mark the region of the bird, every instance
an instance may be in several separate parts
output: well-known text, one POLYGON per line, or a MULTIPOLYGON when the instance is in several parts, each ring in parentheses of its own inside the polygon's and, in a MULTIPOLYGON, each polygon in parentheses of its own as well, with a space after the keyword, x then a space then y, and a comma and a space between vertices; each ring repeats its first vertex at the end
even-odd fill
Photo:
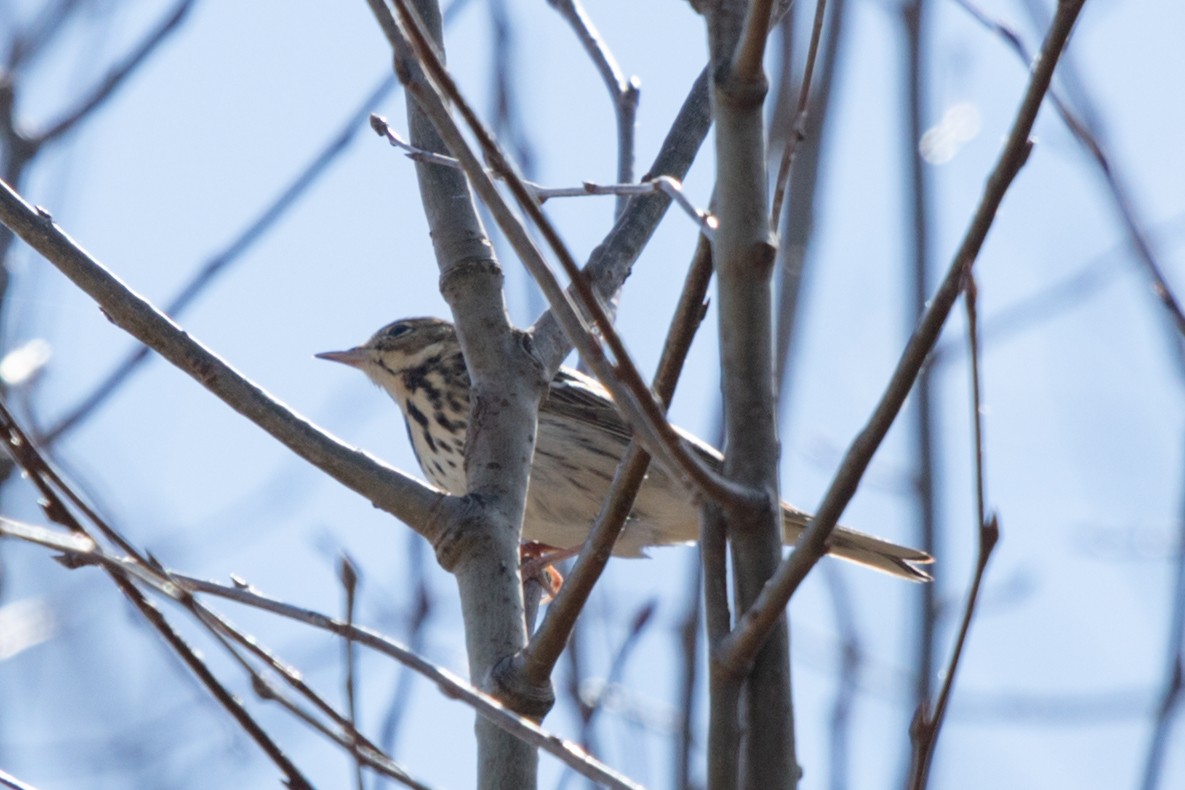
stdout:
MULTIPOLYGON (((583 544, 607 494, 617 466, 633 436, 608 391, 595 380, 575 370, 562 366, 550 383, 539 410, 535 452, 532 463, 522 530, 523 541, 558 550, 575 550, 583 544)), ((358 369, 393 399, 402 412, 411 445, 421 470, 433 485, 453 495, 464 495, 467 489, 464 458, 470 403, 470 379, 453 323, 438 318, 420 317, 396 320, 380 329, 363 344, 344 350, 318 353, 314 356, 358 369)), ((652 464, 612 554, 621 557, 644 557, 649 548, 694 543, 698 538, 699 510, 681 481, 656 459, 652 464)), ((905 579, 922 582, 932 578, 923 568, 933 561, 928 553, 839 526, 829 536, 828 554, 905 579)), ((809 514, 782 502, 783 542, 792 545, 808 524, 809 514)), ((705 464, 719 471, 724 461, 720 451, 686 431, 675 429, 705 464)))

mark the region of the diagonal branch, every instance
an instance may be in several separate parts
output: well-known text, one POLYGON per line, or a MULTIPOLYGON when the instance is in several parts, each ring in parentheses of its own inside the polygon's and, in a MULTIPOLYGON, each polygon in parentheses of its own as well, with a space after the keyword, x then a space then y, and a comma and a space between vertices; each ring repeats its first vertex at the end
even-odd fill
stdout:
MULTIPOLYGON (((1090 123, 1077 115, 1057 91, 1051 91, 1051 100, 1055 109, 1075 139, 1095 164, 1105 183, 1114 208, 1127 235, 1130 246, 1145 269, 1151 282, 1153 293, 1166 311, 1172 325, 1180 338, 1185 338, 1185 311, 1170 285, 1147 233, 1137 218, 1135 208, 1124 181, 1090 123)), ((1007 25, 992 18, 969 0, 954 0, 979 23, 1002 38, 1021 59, 1027 62, 1032 59, 1019 35, 1007 25)))
MULTIPOLYGON (((373 106, 380 101, 398 84, 393 76, 387 76, 374 87, 329 142, 266 207, 221 250, 206 261, 181 290, 163 309, 166 314, 175 318, 188 308, 221 274, 244 256, 297 202, 347 149, 350 141, 359 131, 373 106)), ((118 391, 131 375, 149 356, 149 348, 141 346, 130 353, 91 391, 44 433, 42 442, 52 444, 83 421, 118 391)))
MULTIPOLYGON (((406 0, 394 0, 401 19, 397 23, 376 0, 370 1, 395 49, 411 48, 429 76, 429 81, 416 80, 405 83, 445 140, 452 154, 460 160, 474 188, 490 210, 503 232, 550 302, 553 314, 569 339, 575 343, 585 361, 614 396, 617 403, 648 449, 711 499, 730 502, 753 502, 753 494, 708 469, 697 459, 663 416, 662 410, 631 361, 600 302, 556 232, 500 147, 464 100, 406 0), (549 243, 571 281, 573 294, 569 294, 561 285, 515 213, 507 205, 476 155, 472 152, 444 103, 445 98, 457 108, 478 140, 487 159, 493 163, 517 201, 549 243), (603 348, 586 329, 585 316, 595 325, 612 353, 613 363, 606 358, 603 348)), ((543 359, 548 369, 556 369, 564 354, 543 359)), ((537 346, 548 351, 560 349, 553 342, 537 346)))
POLYGON ((826 552, 828 538, 846 504, 855 493, 869 462, 896 418, 963 287, 965 275, 973 265, 1006 192, 1026 160, 1032 146, 1029 136, 1058 60, 1085 0, 1059 0, 1057 12, 1033 69, 1030 81, 1010 134, 985 187, 984 195, 952 264, 905 349, 885 391, 868 423, 851 445, 813 521, 752 607, 746 612, 719 651, 719 660, 733 667, 746 666, 808 572, 826 552))
MULTIPOLYGON (((549 682, 553 669, 575 626, 579 615, 609 559, 614 544, 626 522, 649 465, 650 457, 636 442, 632 442, 619 464, 605 501, 572 569, 527 648, 515 660, 511 672, 520 673, 528 685, 541 685, 549 682)), ((702 320, 704 299, 712 272, 710 246, 701 238, 673 319, 655 377, 653 390, 664 403, 669 403, 696 330, 702 320)))
POLYGON ((173 9, 141 42, 120 64, 115 67, 93 91, 74 108, 31 140, 34 147, 38 148, 70 132, 76 125, 113 96, 126 81, 159 47, 173 33, 178 29, 193 6, 196 0, 182 0, 173 9))
POLYGON ((160 570, 102 551, 86 536, 19 522, 0 517, 0 537, 9 537, 44 546, 64 554, 72 564, 96 564, 140 581, 170 598, 198 594, 212 595, 314 627, 350 640, 396 660, 437 685, 445 696, 459 700, 502 728, 550 753, 583 775, 605 786, 630 790, 638 790, 639 786, 583 752, 575 745, 543 730, 528 719, 514 714, 498 701, 463 680, 377 632, 263 595, 248 584, 241 582, 228 586, 166 570, 160 570))
POLYGON ((368 498, 374 505, 400 518, 431 541, 435 538, 452 500, 448 496, 343 444, 294 413, 192 338, 173 322, 132 291, 94 259, 53 222, 49 214, 28 204, 5 183, 0 182, 0 220, 95 300, 109 320, 143 342, 290 449, 348 487, 368 498))

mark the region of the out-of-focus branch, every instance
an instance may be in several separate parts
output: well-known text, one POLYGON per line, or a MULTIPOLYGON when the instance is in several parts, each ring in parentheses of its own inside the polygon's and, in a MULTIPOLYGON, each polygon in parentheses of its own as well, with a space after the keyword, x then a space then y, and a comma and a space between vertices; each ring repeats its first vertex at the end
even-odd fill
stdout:
MULTIPOLYGON (((905 279, 906 333, 911 330, 926 308, 933 268, 930 250, 930 186, 919 148, 925 127, 924 115, 928 112, 927 69, 929 0, 909 0, 902 5, 899 17, 903 39, 907 97, 902 107, 901 159, 906 163, 903 190, 906 259, 909 275, 905 279)), ((938 539, 937 430, 938 419, 932 369, 923 365, 914 384, 914 396, 908 427, 913 469, 910 476, 919 547, 932 557, 941 555, 938 539)), ((938 584, 926 584, 912 597, 915 608, 915 704, 919 705, 930 698, 937 660, 938 584)))
POLYGON ((938 739, 953 690, 954 681, 965 646, 988 562, 999 539, 998 519, 994 514, 988 519, 986 505, 980 355, 980 338, 978 321, 977 288, 973 277, 969 271, 964 293, 967 315, 971 381, 973 430, 975 451, 976 507, 978 542, 977 561, 955 643, 936 702, 931 706, 926 698, 919 703, 911 726, 912 754, 910 773, 910 790, 922 790, 926 787, 938 739))
MULTIPOLYGON (((1079 117, 1057 91, 1051 91, 1051 102, 1073 136, 1095 164, 1104 182, 1113 207, 1127 235, 1130 246, 1145 269, 1151 283, 1153 292, 1166 311, 1178 337, 1177 355, 1179 363, 1185 365, 1185 356, 1181 342, 1185 337, 1185 312, 1170 285, 1136 210, 1121 174, 1109 156, 1098 133, 1088 122, 1079 117)), ((969 0, 954 0, 978 22, 997 35, 1027 64, 1032 58, 1017 32, 1001 21, 994 19, 969 0)))
MULTIPOLYGON (((387 76, 377 84, 329 142, 253 221, 219 252, 207 260, 175 297, 165 306, 164 312, 176 320, 219 276, 236 263, 275 225, 320 178, 348 147, 349 143, 362 128, 373 107, 391 92, 398 83, 394 76, 387 76)), ((52 444, 87 418, 121 388, 135 370, 150 356, 148 347, 141 346, 128 355, 90 393, 86 395, 39 438, 44 444, 52 444)))
MULTIPOLYGON (((344 688, 349 726, 351 735, 357 732, 357 682, 356 678, 357 670, 356 654, 353 641, 347 638, 343 642, 344 688)), ((344 613, 346 624, 353 626, 359 578, 357 566, 348 555, 343 555, 338 562, 339 577, 345 596, 344 613)), ((355 782, 357 790, 365 790, 363 775, 363 763, 357 753, 357 744, 353 743, 351 751, 355 754, 355 782)))
POLYGON ((97 87, 73 109, 67 112, 57 121, 31 139, 33 146, 39 148, 70 132, 79 122, 87 117, 113 96, 117 91, 179 27, 194 5, 195 0, 181 0, 120 64, 114 67, 97 87))
MULTIPOLYGON (((9 44, 10 48, 7 61, 4 66, 7 71, 12 72, 27 66, 47 51, 57 36, 76 13, 85 10, 92 4, 93 0, 53 0, 49 2, 44 2, 34 17, 15 34, 9 44)), ((15 21, 18 16, 13 3, 4 8, 10 21, 15 21)))
POLYGON ((398 661, 437 685, 445 696, 459 700, 504 729, 552 754, 588 778, 609 787, 638 789, 637 785, 583 752, 576 746, 543 730, 526 718, 518 716, 497 701, 448 671, 437 666, 377 632, 263 595, 242 580, 230 586, 143 565, 129 558, 114 556, 98 549, 93 540, 84 536, 0 518, 0 537, 11 537, 44 546, 67 555, 72 564, 93 564, 113 569, 151 587, 171 599, 183 594, 203 594, 215 596, 308 625, 348 639, 398 661))
POLYGON ((1161 784, 1161 778, 1170 745, 1175 716, 1179 714, 1185 695, 1185 494, 1178 507, 1179 519, 1171 596, 1168 635, 1166 649, 1166 672, 1156 709, 1155 722, 1145 757, 1141 785, 1142 790, 1156 790, 1161 784))
POLYGON ((794 121, 784 147, 777 176, 774 183, 774 192, 771 204, 770 217, 771 227, 776 227, 779 220, 789 181, 790 172, 798 145, 805 137, 813 75, 818 55, 826 9, 826 0, 817 0, 813 25, 794 121))
POLYGON ((1058 10, 1035 65, 1016 120, 987 183, 983 197, 954 260, 906 348, 870 420, 851 445, 810 526, 799 540, 791 557, 783 563, 752 608, 746 612, 720 651, 720 660, 734 667, 743 667, 764 641, 764 636, 780 616, 797 586, 826 550, 828 537, 847 503, 851 499, 871 459, 900 410, 928 354, 933 347, 984 242, 1003 197, 1026 160, 1031 148, 1029 136, 1058 60, 1085 0, 1059 0, 1058 10))
POLYGON ((286 446, 351 489, 370 499, 376 506, 399 517, 431 541, 436 534, 444 512, 450 508, 449 497, 341 443, 304 420, 240 374, 127 287, 92 258, 52 221, 47 213, 28 204, 5 184, 0 183, 0 220, 96 301, 105 315, 117 325, 153 349, 286 446))
POLYGON ((14 790, 38 790, 32 785, 24 782, 0 769, 0 786, 14 790))
MULTIPOLYGON (((640 85, 636 77, 626 77, 581 4, 576 0, 547 0, 572 27, 608 89, 615 113, 618 131, 618 157, 617 182, 625 184, 633 181, 636 119, 640 93, 640 85)), ((618 218, 624 212, 628 202, 624 193, 618 193, 616 212, 618 218)))
MULTIPOLYGON (((140 579, 152 575, 144 558, 114 530, 101 521, 58 476, 4 406, 0 402, 0 436, 5 450, 36 488, 40 496, 40 506, 48 519, 65 527, 76 542, 83 538, 91 543, 92 551, 100 554, 96 540, 76 517, 67 501, 79 508, 104 536, 131 553, 131 561, 140 567, 140 579)), ((288 784, 295 788, 312 788, 299 770, 240 702, 218 679, 199 653, 190 646, 165 618, 163 614, 128 577, 106 567, 112 581, 148 625, 152 627, 212 696, 284 774, 288 784)))

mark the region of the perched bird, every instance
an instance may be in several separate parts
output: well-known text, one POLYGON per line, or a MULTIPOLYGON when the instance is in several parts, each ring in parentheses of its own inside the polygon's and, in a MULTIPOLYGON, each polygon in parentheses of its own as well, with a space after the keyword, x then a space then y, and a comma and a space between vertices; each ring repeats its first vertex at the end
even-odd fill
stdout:
MULTIPOLYGON (((632 436, 608 392, 596 381, 572 369, 560 368, 539 410, 537 437, 523 524, 523 539, 559 549, 578 548, 583 543, 605 497, 616 468, 632 436)), ((409 318, 386 325, 359 347, 315 355, 357 368, 391 396, 403 412, 410 440, 422 471, 434 485, 452 494, 462 495, 467 491, 463 457, 469 413, 469 376, 452 323, 434 318, 409 318)), ((650 547, 690 543, 698 539, 698 510, 682 483, 654 460, 614 551, 616 556, 639 557, 650 547)), ((925 581, 931 577, 918 567, 932 562, 929 554, 838 526, 831 535, 828 553, 908 580, 925 581)), ((809 516, 783 502, 783 541, 793 544, 808 522, 809 516)), ((703 460, 715 469, 721 467, 722 453, 690 434, 679 431, 703 460)))

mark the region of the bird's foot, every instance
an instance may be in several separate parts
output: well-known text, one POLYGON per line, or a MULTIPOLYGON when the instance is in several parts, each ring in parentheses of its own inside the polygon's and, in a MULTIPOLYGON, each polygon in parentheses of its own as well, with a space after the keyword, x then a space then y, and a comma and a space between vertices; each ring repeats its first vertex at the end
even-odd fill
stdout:
POLYGON ((521 574, 524 582, 533 579, 539 582, 547 595, 547 602, 556 596, 563 583, 563 576, 553 567, 553 563, 572 557, 578 553, 578 549, 560 549, 537 542, 530 541, 520 544, 521 574))

